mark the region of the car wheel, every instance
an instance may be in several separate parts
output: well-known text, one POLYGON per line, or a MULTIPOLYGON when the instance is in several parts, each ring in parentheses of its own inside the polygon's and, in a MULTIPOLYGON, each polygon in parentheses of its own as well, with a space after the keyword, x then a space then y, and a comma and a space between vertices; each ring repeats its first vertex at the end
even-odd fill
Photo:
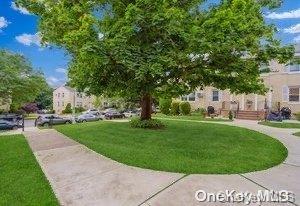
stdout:
POLYGON ((73 122, 68 121, 67 120, 65 124, 71 124, 73 122))
POLYGON ((87 121, 86 120, 82 120, 82 123, 86 123, 87 121))
POLYGON ((18 126, 13 126, 12 130, 17 130, 18 128, 18 126))

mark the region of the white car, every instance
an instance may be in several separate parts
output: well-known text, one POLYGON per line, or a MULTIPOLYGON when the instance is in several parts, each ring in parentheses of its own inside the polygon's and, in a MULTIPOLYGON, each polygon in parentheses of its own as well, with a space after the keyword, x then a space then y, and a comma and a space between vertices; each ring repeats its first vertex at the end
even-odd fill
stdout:
POLYGON ((99 110, 95 109, 90 109, 86 111, 85 110, 84 114, 91 114, 97 116, 101 115, 100 114, 99 110))
POLYGON ((139 115, 139 112, 137 111, 132 111, 128 110, 130 111, 126 111, 122 113, 124 114, 126 118, 134 117, 139 115))

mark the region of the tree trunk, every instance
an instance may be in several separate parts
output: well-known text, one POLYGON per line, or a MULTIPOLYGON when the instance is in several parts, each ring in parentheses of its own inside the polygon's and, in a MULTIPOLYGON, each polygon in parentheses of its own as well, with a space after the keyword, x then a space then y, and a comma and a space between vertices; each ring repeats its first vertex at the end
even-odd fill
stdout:
POLYGON ((151 95, 147 93, 142 96, 141 103, 141 120, 149 120, 151 119, 152 109, 152 102, 151 95))

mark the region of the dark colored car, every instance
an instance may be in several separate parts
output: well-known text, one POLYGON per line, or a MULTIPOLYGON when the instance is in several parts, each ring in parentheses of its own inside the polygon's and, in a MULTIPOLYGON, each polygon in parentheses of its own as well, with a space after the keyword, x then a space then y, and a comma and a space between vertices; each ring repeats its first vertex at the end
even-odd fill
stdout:
POLYGON ((15 130, 19 128, 19 126, 18 122, 3 120, 4 119, 0 119, 0 130, 15 130))
POLYGON ((125 118, 125 115, 119 112, 115 111, 110 111, 105 113, 105 118, 108 119, 123 118, 125 118))
POLYGON ((8 114, 4 115, 0 115, 0 120, 3 120, 15 123, 19 126, 17 127, 22 127, 23 119, 24 118, 20 115, 14 114, 8 114))
POLYGON ((57 115, 43 115, 39 116, 36 120, 36 125, 39 126, 49 126, 50 124, 54 125, 65 124, 72 124, 72 119, 68 118, 63 118, 57 115))

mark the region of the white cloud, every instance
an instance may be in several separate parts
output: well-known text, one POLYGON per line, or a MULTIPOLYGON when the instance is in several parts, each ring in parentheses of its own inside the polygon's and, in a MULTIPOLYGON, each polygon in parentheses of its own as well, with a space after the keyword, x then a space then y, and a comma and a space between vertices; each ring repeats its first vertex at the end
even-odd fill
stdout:
POLYGON ((63 68, 58 68, 55 70, 57 73, 61 73, 66 74, 67 72, 67 70, 63 68))
POLYGON ((299 43, 300 43, 300 35, 294 38, 294 42, 299 43))
POLYGON ((28 15, 30 15, 30 13, 26 8, 22 7, 18 7, 15 2, 12 2, 11 4, 11 8, 14 10, 18 11, 23 14, 28 15))
POLYGON ((286 12, 279 13, 273 12, 266 15, 265 16, 266 18, 273 19, 287 19, 300 18, 300 8, 296 10, 293 10, 286 12))
POLYGON ((6 28, 7 27, 9 23, 4 17, 0 17, 0 29, 0 33, 2 30, 1 29, 6 28))
POLYGON ((300 33, 300 23, 298 24, 297 24, 293 26, 292 26, 289 28, 284 29, 285 34, 286 33, 290 33, 293 34, 300 33))
POLYGON ((54 88, 62 85, 66 83, 66 79, 60 79, 53 76, 50 76, 46 78, 47 83, 52 87, 54 88))
POLYGON ((33 34, 28 34, 24 33, 24 34, 17 36, 16 35, 16 40, 20 43, 27 46, 35 45, 37 46, 41 46, 41 38, 39 34, 39 33, 34 34, 32 35, 33 34))

